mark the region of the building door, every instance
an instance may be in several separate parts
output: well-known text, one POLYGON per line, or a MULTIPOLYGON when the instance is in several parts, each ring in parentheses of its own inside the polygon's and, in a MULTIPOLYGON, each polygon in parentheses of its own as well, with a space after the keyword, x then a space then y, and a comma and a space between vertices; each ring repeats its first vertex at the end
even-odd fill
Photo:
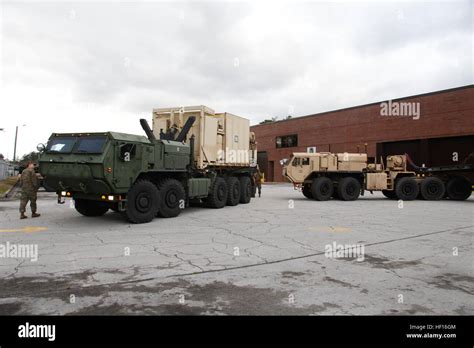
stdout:
POLYGON ((377 161, 382 155, 385 163, 386 155, 392 155, 408 153, 416 165, 420 166, 424 164, 426 166, 438 166, 460 164, 467 158, 474 148, 474 136, 460 136, 456 137, 435 138, 381 143, 377 144, 377 161))
POLYGON ((429 166, 438 166, 462 164, 465 159, 474 151, 474 136, 458 136, 460 137, 434 138, 428 140, 428 146, 429 166))
POLYGON ((268 163, 268 167, 267 176, 265 177, 265 181, 272 182, 274 181, 274 161, 269 161, 268 163))
POLYGON ((385 142, 376 148, 378 148, 377 155, 377 161, 381 161, 380 160, 381 155, 385 164, 386 162, 386 157, 389 155, 401 155, 407 153, 414 162, 415 164, 420 166, 424 163, 426 163, 426 158, 423 158, 422 153, 422 148, 420 140, 410 140, 408 141, 385 142))
POLYGON ((258 152, 257 153, 257 163, 259 167, 261 172, 263 172, 266 181, 268 177, 268 155, 266 151, 260 151, 258 152))

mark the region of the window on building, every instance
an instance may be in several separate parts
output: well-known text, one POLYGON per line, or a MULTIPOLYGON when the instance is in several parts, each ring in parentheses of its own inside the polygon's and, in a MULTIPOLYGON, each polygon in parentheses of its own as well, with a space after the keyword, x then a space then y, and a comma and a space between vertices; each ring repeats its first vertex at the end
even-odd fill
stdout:
POLYGON ((294 147, 298 146, 298 137, 296 134, 294 135, 280 136, 276 137, 276 147, 279 148, 283 148, 294 147))

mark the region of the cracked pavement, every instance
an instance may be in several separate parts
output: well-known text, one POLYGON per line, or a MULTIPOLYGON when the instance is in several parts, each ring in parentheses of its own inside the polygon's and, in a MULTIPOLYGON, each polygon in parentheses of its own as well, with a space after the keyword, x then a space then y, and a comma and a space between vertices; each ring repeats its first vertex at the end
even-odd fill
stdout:
POLYGON ((262 198, 254 198, 250 204, 216 210, 189 206, 179 217, 170 219, 157 218, 149 224, 131 225, 118 214, 111 211, 101 218, 82 217, 68 204, 58 205, 53 194, 40 192, 38 203, 41 218, 18 220, 18 200, 0 201, 0 244, 38 244, 38 262, 27 259, 0 258, 0 314, 42 314, 63 315, 86 314, 149 314, 168 315, 181 314, 292 315, 373 314, 474 315, 474 274, 473 265, 474 197, 462 202, 446 201, 435 202, 421 201, 404 202, 403 208, 399 208, 398 202, 386 199, 381 194, 367 195, 354 202, 329 201, 325 202, 309 201, 287 184, 264 185, 262 198), (341 244, 360 244, 364 246, 364 261, 358 261, 354 258, 327 258, 324 246, 334 243, 341 244))

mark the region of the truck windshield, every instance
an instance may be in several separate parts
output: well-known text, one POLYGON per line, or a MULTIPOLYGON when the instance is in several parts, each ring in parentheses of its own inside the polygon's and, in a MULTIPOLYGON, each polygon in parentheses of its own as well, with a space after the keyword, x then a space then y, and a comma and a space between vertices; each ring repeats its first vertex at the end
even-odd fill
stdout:
POLYGON ((70 153, 75 143, 77 138, 75 137, 56 137, 58 138, 51 139, 48 143, 48 145, 46 151, 49 152, 66 153, 70 153))
POLYGON ((102 153, 102 152, 106 138, 105 136, 91 136, 87 137, 83 137, 79 138, 76 146, 74 152, 77 153, 102 153))

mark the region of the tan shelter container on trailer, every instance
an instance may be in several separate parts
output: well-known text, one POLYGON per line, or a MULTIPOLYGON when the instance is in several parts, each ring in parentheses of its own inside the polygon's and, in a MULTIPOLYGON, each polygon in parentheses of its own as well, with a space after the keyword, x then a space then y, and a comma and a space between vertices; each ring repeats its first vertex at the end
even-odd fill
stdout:
POLYGON ((211 108, 204 106, 190 106, 184 107, 161 108, 153 110, 153 132, 156 137, 160 139, 160 134, 175 130, 179 132, 190 117, 194 116, 196 119, 188 134, 186 142, 189 143, 189 139, 194 135, 194 156, 195 162, 198 168, 204 168, 210 166, 232 166, 236 167, 254 165, 256 162, 256 153, 255 146, 250 145, 250 125, 249 120, 229 113, 217 113, 211 108))

